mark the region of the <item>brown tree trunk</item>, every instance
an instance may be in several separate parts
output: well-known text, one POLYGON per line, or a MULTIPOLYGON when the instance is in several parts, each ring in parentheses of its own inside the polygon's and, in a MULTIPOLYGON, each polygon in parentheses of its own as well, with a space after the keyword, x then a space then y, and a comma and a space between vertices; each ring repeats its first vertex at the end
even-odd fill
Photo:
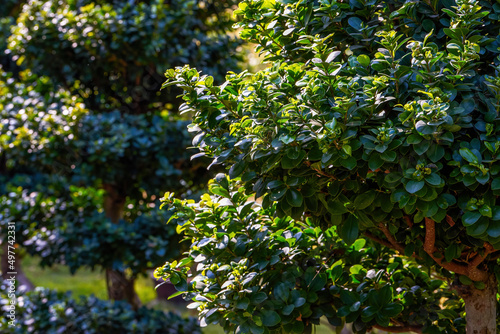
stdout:
POLYGON ((11 268, 11 263, 9 263, 8 252, 9 249, 8 244, 5 240, 2 245, 1 265, 2 279, 12 279, 14 276, 18 283, 18 288, 24 286, 25 291, 31 291, 35 288, 33 284, 28 278, 23 271, 21 265, 21 259, 16 253, 14 263, 14 268, 11 268))
POLYGON ((497 333, 496 326, 496 315, 497 299, 496 301, 497 287, 498 283, 494 275, 490 275, 489 279, 485 283, 485 288, 481 290, 477 289, 473 284, 469 285, 461 285, 457 286, 457 290, 462 298, 464 298, 466 315, 466 334, 493 334, 497 333))
MULTIPOLYGON (((106 268, 106 280, 108 295, 111 300, 125 300, 135 309, 139 308, 141 304, 140 300, 134 289, 135 278, 131 277, 127 277, 126 273, 108 268, 106 268)), ((104 202, 105 215, 114 223, 118 223, 123 216, 123 211, 126 197, 119 193, 115 186, 107 184, 103 187, 107 192, 104 202)))
POLYGON ((108 293, 110 300, 124 300, 131 304, 134 309, 138 309, 141 305, 141 301, 136 293, 134 288, 135 280, 134 278, 128 278, 125 273, 107 268, 106 271, 106 280, 108 293))

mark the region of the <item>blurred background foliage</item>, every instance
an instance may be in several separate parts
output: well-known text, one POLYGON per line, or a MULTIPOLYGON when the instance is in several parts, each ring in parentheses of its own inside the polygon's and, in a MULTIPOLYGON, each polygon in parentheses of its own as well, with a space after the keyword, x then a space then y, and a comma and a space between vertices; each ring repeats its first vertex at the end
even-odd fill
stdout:
MULTIPOLYGON (((191 137, 186 128, 189 115, 178 115, 178 90, 160 92, 165 69, 191 62, 223 83, 225 73, 242 65, 241 42, 231 29, 234 1, 190 0, 119 1, 87 0, 32 1, 6 0, 0 7, 0 232, 2 243, 2 274, 5 279, 11 265, 17 270, 19 301, 17 329, 9 328, 5 315, 0 322, 0 332, 77 333, 157 333, 171 327, 172 333, 199 332, 195 321, 143 308, 134 287, 136 279, 140 276, 139 294, 143 302, 150 302, 155 296, 149 270, 162 264, 166 258, 175 258, 182 251, 174 226, 165 225, 169 214, 158 210, 158 195, 172 189, 186 197, 197 197, 209 177, 206 160, 189 161, 191 137), (75 296, 47 290, 26 291, 47 283, 42 277, 50 277, 50 287, 66 291, 70 273, 75 275, 75 296), (124 302, 111 303, 91 297, 79 300, 77 295, 89 292, 124 302), (6 233, 8 224, 16 227, 16 243, 7 243, 6 233), (15 264, 7 258, 8 245, 16 247, 15 264), (93 283, 93 290, 80 289, 79 285, 86 280, 93 283), (22 271, 22 257, 27 258, 27 275, 22 271), (38 266, 56 268, 51 274, 38 266)), ((2 304, 8 301, 4 285, 1 290, 2 304)))

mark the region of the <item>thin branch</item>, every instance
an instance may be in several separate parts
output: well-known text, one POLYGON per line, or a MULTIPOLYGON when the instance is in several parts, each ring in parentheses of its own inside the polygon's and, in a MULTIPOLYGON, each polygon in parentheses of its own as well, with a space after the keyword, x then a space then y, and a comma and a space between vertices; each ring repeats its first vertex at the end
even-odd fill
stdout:
POLYGON ((404 219, 409 227, 411 228, 413 227, 413 223, 410 218, 409 216, 404 216, 404 219))
MULTIPOLYGON (((491 257, 490 261, 494 261, 500 258, 500 253, 497 254, 491 257)), ((495 251, 496 254, 498 251, 495 251)))
POLYGON ((397 242, 388 229, 383 223, 380 223, 378 226, 379 229, 383 232, 387 239, 393 246, 393 248, 403 254, 405 253, 405 249, 403 245, 397 242))
POLYGON ((447 215, 446 215, 445 219, 447 223, 451 226, 454 226, 455 224, 455 222, 451 216, 447 215))
POLYGON ((385 327, 376 324, 371 327, 388 332, 397 333, 404 333, 409 332, 422 333, 422 327, 420 326, 389 326, 385 327))
POLYGON ((363 232, 364 235, 370 239, 386 247, 391 249, 396 250, 391 243, 378 237, 371 233, 366 231, 367 232, 363 232))
MULTIPOLYGON (((382 239, 375 235, 367 231, 363 232, 364 235, 368 238, 386 247, 394 250, 402 254, 403 256, 405 253, 405 249, 403 245, 397 242, 385 225, 381 224, 380 222, 379 227, 379 228, 384 234, 389 241, 382 239)), ((419 260, 420 258, 415 252, 411 255, 419 260)))
POLYGON ((316 172, 320 175, 324 176, 333 180, 339 180, 334 176, 329 174, 322 171, 322 170, 312 167, 312 163, 309 161, 305 161, 305 164, 316 172))

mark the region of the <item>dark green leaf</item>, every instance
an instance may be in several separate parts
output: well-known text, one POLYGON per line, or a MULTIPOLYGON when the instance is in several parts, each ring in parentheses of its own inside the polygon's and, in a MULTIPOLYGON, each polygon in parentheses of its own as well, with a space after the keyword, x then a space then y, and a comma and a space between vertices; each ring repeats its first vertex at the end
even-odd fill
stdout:
POLYGON ((373 152, 370 156, 368 162, 368 163, 370 170, 375 171, 379 169, 384 163, 384 160, 381 158, 379 153, 375 152, 373 152))
POLYGON ((283 308, 282 313, 285 315, 290 315, 293 311, 295 307, 295 305, 291 304, 292 305, 288 305, 283 308))
POLYGON ((356 17, 350 17, 348 20, 348 24, 353 28, 358 31, 362 29, 361 28, 362 20, 360 18, 356 17))
POLYGON ((431 173, 433 174, 428 175, 425 177, 425 181, 429 183, 429 184, 434 186, 438 186, 441 184, 442 180, 440 176, 436 173, 431 173))
POLYGON ((295 308, 296 307, 300 307, 306 303, 306 299, 302 297, 296 298, 298 299, 294 301, 295 308))
POLYGON ((489 225, 489 220, 485 218, 481 218, 483 219, 480 219, 475 223, 471 226, 467 226, 467 233, 471 236, 480 238, 481 237, 486 233, 489 225))
POLYGON ((362 194, 358 195, 354 201, 354 204, 357 210, 362 210, 366 208, 372 204, 375 199, 376 196, 376 192, 372 190, 362 194))
POLYGON ((359 228, 358 223, 358 219, 352 214, 348 216, 348 217, 344 223, 341 227, 339 234, 339 235, 344 241, 347 245, 352 245, 357 238, 358 238, 359 228))
POLYGON ((247 309, 250 302, 249 298, 246 298, 246 297, 236 302, 236 308, 241 309, 247 310, 245 309, 247 309))
POLYGON ((390 303, 383 307, 382 312, 384 315, 391 318, 396 316, 401 313, 404 309, 403 305, 396 303, 390 303))
POLYGON ((299 207, 302 205, 303 201, 303 197, 301 193, 297 190, 293 188, 290 188, 286 193, 286 199, 290 206, 295 207, 299 207))
POLYGON ((385 152, 381 154, 381 159, 388 162, 394 162, 396 160, 397 156, 396 152, 392 151, 385 151, 385 152))
POLYGON ((463 148, 465 147, 461 148, 460 148, 459 152, 462 157, 467 161, 470 163, 477 163, 479 162, 477 157, 476 156, 472 151, 467 148, 463 148))
POLYGON ((406 183, 405 188, 406 189, 408 193, 412 194, 422 189, 425 184, 425 182, 423 181, 415 181, 411 180, 406 183))
POLYGON ((273 189, 273 190, 270 194, 270 200, 273 201, 277 201, 283 197, 287 192, 287 188, 285 187, 280 187, 282 188, 273 189))
POLYGON ((284 185, 282 181, 280 180, 274 180, 269 182, 268 182, 266 187, 268 188, 266 189, 273 189, 284 185))
POLYGON ((411 135, 407 137, 407 143, 410 144, 419 144, 422 140, 423 139, 422 136, 413 134, 411 134, 411 135))
POLYGON ((496 238, 500 237, 500 221, 498 220, 494 221, 490 221, 490 222, 488 226, 487 233, 490 237, 495 238, 496 238))
POLYGON ((460 275, 459 278, 460 282, 464 285, 468 285, 472 284, 473 281, 468 277, 463 275, 460 275))
POLYGON ((481 213, 477 211, 467 211, 462 217, 462 222, 464 226, 470 226, 477 222, 480 217, 481 217, 481 213))
POLYGON ((419 155, 426 153, 430 146, 430 142, 428 140, 424 140, 417 144, 413 145, 414 151, 419 155))
POLYGON ((286 302, 288 299, 290 291, 284 283, 281 283, 277 285, 274 290, 274 295, 278 298, 282 300, 284 302, 286 302))
POLYGON ((270 310, 262 310, 261 312, 262 324, 267 327, 272 327, 278 324, 281 320, 281 319, 277 312, 270 310))
POLYGON ((346 305, 351 305, 358 301, 358 299, 355 293, 350 291, 344 290, 343 289, 340 293, 340 298, 342 302, 346 305))
POLYGON ((402 177, 401 174, 395 173, 390 173, 386 175, 384 180, 388 183, 393 183, 401 180, 402 177))
POLYGON ((491 184, 491 189, 494 190, 499 190, 500 188, 500 178, 496 177, 498 178, 493 179, 492 183, 491 184))
POLYGON ((445 256, 446 262, 451 262, 453 259, 458 257, 459 255, 460 257, 460 246, 459 248, 458 244, 450 244, 445 250, 445 256))
POLYGON ((233 179, 239 176, 245 170, 246 166, 246 165, 245 161, 242 160, 238 162, 234 164, 233 164, 229 170, 229 175, 231 179, 233 179))
POLYGON ((430 146, 426 153, 430 160, 435 163, 437 162, 444 157, 445 153, 445 151, 443 147, 437 144, 434 144, 430 146))
POLYGON ((339 215, 348 212, 348 211, 344 204, 342 203, 338 200, 330 200, 326 203, 328 204, 328 208, 327 206, 329 212, 335 215, 339 215))
POLYGON ((385 285, 379 290, 378 291, 378 297, 380 305, 385 305, 392 301, 392 287, 391 289, 390 285, 385 285))
POLYGON ((252 304, 257 305, 255 304, 259 304, 263 302, 267 299, 267 294, 263 292, 257 292, 259 293, 252 294, 250 298, 252 304))

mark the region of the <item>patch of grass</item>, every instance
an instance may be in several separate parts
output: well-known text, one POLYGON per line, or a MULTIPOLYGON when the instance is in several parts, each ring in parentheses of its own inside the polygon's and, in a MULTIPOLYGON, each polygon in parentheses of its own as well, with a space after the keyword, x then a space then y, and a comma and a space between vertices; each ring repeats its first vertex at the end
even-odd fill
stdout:
MULTIPOLYGON (((27 277, 37 286, 44 287, 61 291, 73 291, 73 296, 77 297, 81 295, 87 296, 92 294, 101 299, 108 299, 106 286, 105 273, 101 268, 97 268, 93 271, 87 268, 79 270, 72 276, 68 268, 62 265, 56 265, 50 268, 42 268, 38 265, 39 259, 35 257, 26 256, 22 260, 23 269, 27 277)), ((136 290, 142 302, 146 304, 155 299, 156 297, 152 280, 144 277, 141 277, 136 280, 136 290)))

